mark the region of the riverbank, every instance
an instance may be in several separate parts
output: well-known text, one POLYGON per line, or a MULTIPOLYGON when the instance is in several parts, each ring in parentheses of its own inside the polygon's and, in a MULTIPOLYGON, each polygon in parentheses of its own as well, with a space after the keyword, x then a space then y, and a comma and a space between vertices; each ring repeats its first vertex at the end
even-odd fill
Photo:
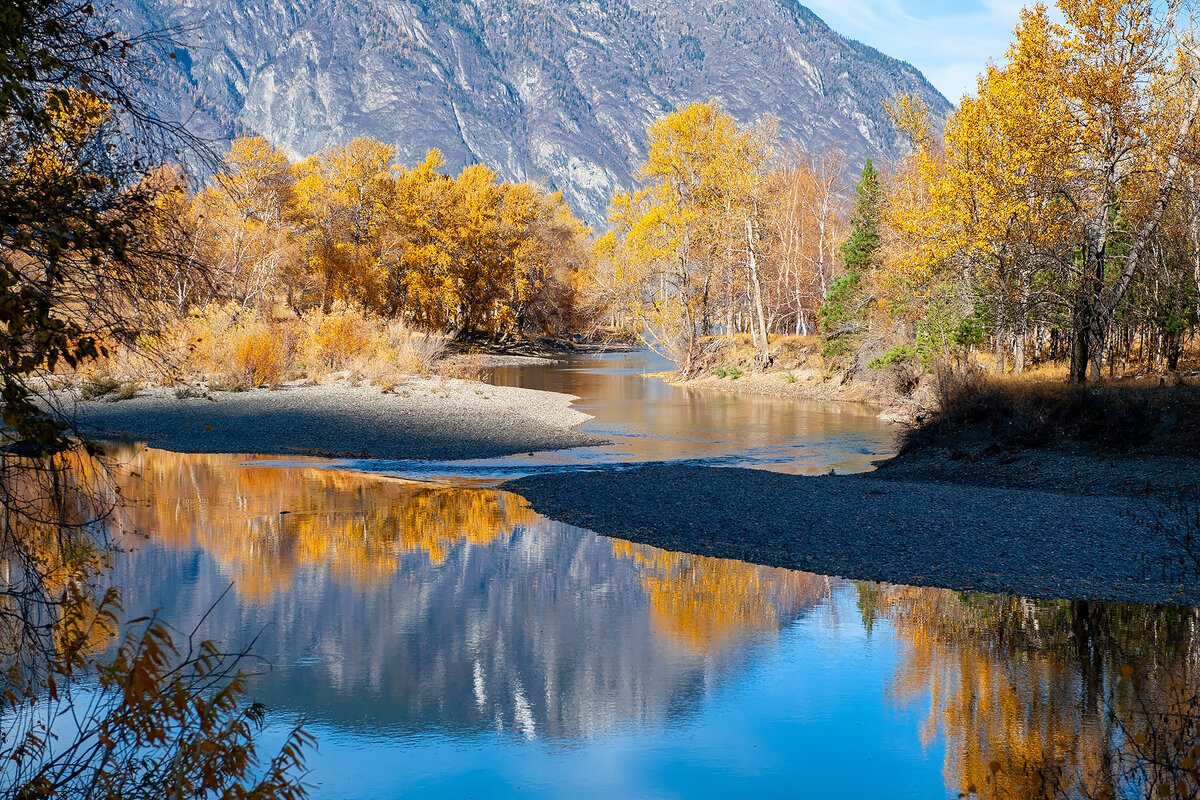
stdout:
POLYGON ((621 343, 584 342, 576 343, 564 340, 543 339, 503 345, 488 342, 478 343, 469 342, 452 344, 436 366, 440 368, 478 370, 518 366, 545 365, 563 361, 570 357, 622 352, 628 352, 635 349, 632 345, 621 343))
MULTIPOLYGON (((974 387, 953 410, 909 433, 905 451, 872 473, 854 476, 796 477, 758 471, 663 465, 622 472, 562 473, 520 479, 502 487, 525 496, 539 513, 608 535, 684 551, 851 578, 1039 597, 1200 604, 1200 537, 1200 514, 1194 503, 1200 479, 1192 420, 1200 417, 1200 389, 1175 387, 1137 392, 1089 387, 1060 391, 1051 387, 989 393, 974 387), (1053 447, 1044 442, 1051 433, 1069 438, 1053 447), (1185 445, 1172 451, 1165 441, 1185 445)), ((287 385, 279 389, 178 398, 169 390, 154 390, 120 402, 85 402, 73 406, 84 433, 99 438, 130 438, 179 452, 219 452, 443 460, 485 457, 602 443, 576 429, 588 416, 571 408, 569 395, 440 378, 404 380, 392 393, 343 380, 319 386, 287 385)))
POLYGON ((857 380, 843 373, 830 373, 822 370, 797 368, 756 373, 749 373, 737 378, 706 375, 688 380, 671 380, 672 385, 735 394, 775 397, 807 401, 849 403, 872 406, 881 418, 889 421, 905 423, 914 420, 925 407, 921 404, 884 388, 876 381, 857 380))
POLYGON ((885 338, 877 337, 868 339, 851 352, 840 355, 825 355, 823 341, 818 336, 783 336, 775 338, 765 360, 744 335, 730 337, 714 337, 707 341, 696 373, 689 378, 669 377, 674 385, 726 393, 787 398, 806 401, 850 403, 872 406, 883 420, 908 424, 914 421, 934 402, 933 376, 912 360, 887 360, 888 349, 885 338))
POLYGON ((1181 500, 1180 491, 1196 489, 1200 467, 1194 458, 1152 456, 1097 458, 1088 455, 1044 451, 1023 455, 986 455, 959 469, 934 453, 895 458, 876 472, 845 476, 792 476, 753 470, 658 466, 629 471, 541 475, 508 482, 502 487, 526 498, 537 513, 606 535, 673 550, 849 578, 1036 597, 1200 605, 1200 540, 1200 517, 1195 498, 1181 500))
POLYGON ((55 399, 82 436, 99 439, 131 439, 176 452, 367 457, 402 460, 446 460, 494 457, 516 453, 605 444, 604 440, 576 430, 589 416, 572 408, 569 395, 444 378, 408 378, 386 393, 375 387, 340 381, 318 385, 287 385, 275 390, 262 389, 240 392, 215 392, 195 397, 176 397, 172 389, 149 390, 121 402, 85 401, 61 393, 55 399))

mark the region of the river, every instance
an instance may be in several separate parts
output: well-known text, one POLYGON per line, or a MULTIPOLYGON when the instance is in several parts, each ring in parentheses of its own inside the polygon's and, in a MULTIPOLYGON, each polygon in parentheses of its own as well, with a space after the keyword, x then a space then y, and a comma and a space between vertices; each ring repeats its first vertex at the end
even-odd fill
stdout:
POLYGON ((320 741, 308 758, 316 798, 463 797, 720 797, 768 794, 907 798, 954 797, 974 787, 989 796, 1036 797, 1032 775, 1076 773, 1093 782, 1113 772, 1113 754, 1140 724, 1134 704, 1189 684, 1183 667, 1199 655, 1195 609, 1054 602, 867 583, 665 551, 615 540, 540 517, 520 498, 492 485, 507 476, 545 469, 610 469, 661 460, 810 472, 861 470, 890 450, 893 430, 864 409, 692 392, 641 376, 654 359, 638 352, 580 359, 559 366, 497 370, 494 382, 572 392, 611 446, 454 464, 293 461, 170 453, 127 446, 121 453, 135 471, 125 491, 143 500, 123 508, 120 526, 154 534, 115 566, 130 613, 154 609, 183 630, 204 619, 199 632, 236 648, 248 644, 272 666, 252 681, 251 694, 270 708, 264 745, 278 744, 297 721, 320 741), (1144 663, 1168 670, 1133 692, 1121 680, 1121 666, 1144 663))

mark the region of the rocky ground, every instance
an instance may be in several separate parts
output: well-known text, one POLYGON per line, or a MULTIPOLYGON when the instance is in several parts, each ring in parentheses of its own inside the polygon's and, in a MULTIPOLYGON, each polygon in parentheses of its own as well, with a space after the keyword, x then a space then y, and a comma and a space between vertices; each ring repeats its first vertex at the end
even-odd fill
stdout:
POLYGON ((217 452, 445 460, 488 457, 606 443, 576 430, 589 416, 570 407, 572 396, 447 378, 410 378, 386 393, 373 386, 354 386, 344 381, 314 386, 286 386, 280 389, 213 393, 196 397, 177 398, 172 390, 144 391, 122 402, 84 401, 62 396, 56 398, 83 436, 101 439, 131 439, 176 452, 217 452))
POLYGON ((875 472, 849 476, 789 476, 753 470, 660 466, 630 471, 530 476, 505 484, 504 488, 527 498, 538 513, 604 534, 669 549, 851 578, 1039 597, 1200 604, 1200 501, 1196 496, 1200 467, 1195 459, 1142 456, 1100 459, 1085 455, 1046 451, 1036 453, 991 455, 947 461, 939 452, 902 456, 875 472))

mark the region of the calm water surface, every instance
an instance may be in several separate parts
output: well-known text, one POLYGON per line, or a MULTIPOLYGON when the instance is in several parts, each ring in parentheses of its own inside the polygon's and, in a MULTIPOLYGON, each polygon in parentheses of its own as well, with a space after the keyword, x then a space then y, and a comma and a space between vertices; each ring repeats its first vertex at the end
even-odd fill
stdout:
POLYGON ((855 472, 871 469, 871 462, 894 452, 895 426, 879 420, 871 408, 855 404, 820 403, 730 394, 674 386, 643 374, 671 369, 673 364, 645 351, 576 357, 551 365, 494 369, 489 377, 491 383, 572 394, 580 398, 574 405, 594 418, 581 429, 612 441, 611 445, 470 461, 426 462, 370 460, 341 463, 353 469, 392 474, 412 479, 493 484, 512 477, 546 471, 623 469, 649 462, 671 461, 695 465, 753 467, 791 473, 855 472))
MULTIPOLYGON (((1031 798, 1030 764, 1096 777, 1112 770, 1112 753, 1139 722, 1133 700, 1166 695, 1161 680, 1134 697, 1117 682, 1125 663, 1193 664, 1197 615, 1192 609, 1051 602, 864 583, 665 551, 606 538, 537 516, 520 498, 495 488, 452 484, 452 467, 390 464, 381 471, 439 478, 442 486, 340 468, 128 449, 122 453, 140 476, 126 488, 145 500, 126 509, 123 526, 157 534, 117 565, 130 613, 157 608, 180 628, 189 628, 214 606, 200 632, 237 648, 256 638, 255 650, 273 666, 254 679, 252 694, 270 707, 269 742, 303 719, 321 745, 309 758, 317 798, 458 797, 718 797, 775 794, 821 797, 954 797, 973 786, 1031 798)), ((802 471, 858 468, 887 449, 889 431, 867 414, 780 401, 692 394, 635 376, 644 356, 610 356, 596 362, 497 374, 495 380, 575 392, 597 429, 616 439, 592 467, 659 459, 711 460, 802 471)), ((549 463, 498 461, 464 468, 468 479, 549 463)), ((583 469, 590 456, 569 451, 552 464, 583 469)))

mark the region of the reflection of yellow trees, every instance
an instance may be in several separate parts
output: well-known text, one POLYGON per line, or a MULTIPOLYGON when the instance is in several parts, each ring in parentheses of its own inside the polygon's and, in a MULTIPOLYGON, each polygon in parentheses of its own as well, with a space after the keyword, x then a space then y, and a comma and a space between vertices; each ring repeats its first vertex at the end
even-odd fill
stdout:
POLYGON ((1004 630, 1025 626, 1036 629, 1031 609, 1015 598, 997 598, 973 607, 958 592, 895 586, 884 591, 880 610, 895 623, 899 637, 908 644, 905 659, 894 678, 893 693, 906 699, 930 698, 930 710, 921 733, 926 746, 942 734, 947 742, 945 774, 948 789, 956 793, 983 790, 1004 797, 1039 797, 1052 790, 1053 776, 1076 771, 1092 780, 1100 773, 1100 756, 1105 752, 1106 738, 1101 720, 1084 719, 1078 677, 1069 669, 1061 647, 1019 649, 1002 652, 1004 630))
POLYGON ((423 550, 435 564, 442 562, 455 542, 486 544, 537 518, 521 498, 494 490, 421 486, 349 472, 305 467, 263 467, 243 465, 243 459, 227 455, 195 455, 142 450, 129 463, 134 477, 129 489, 140 489, 139 501, 128 509, 133 526, 172 546, 202 546, 232 577, 240 594, 259 598, 291 583, 300 567, 327 564, 336 578, 362 584, 384 581, 397 571, 403 551, 423 550))
POLYGON ((4 590, 0 597, 0 658, 7 666, 17 662, 17 655, 48 645, 59 664, 74 665, 75 659, 93 654, 110 640, 115 597, 94 592, 96 580, 110 564, 111 548, 107 540, 93 536, 89 521, 103 515, 115 498, 105 472, 91 456, 77 450, 68 450, 43 460, 0 458, 0 571, 4 590), (29 646, 36 639, 38 647, 29 646))
POLYGON ((167 625, 156 619, 133 620, 122 642, 113 647, 121 612, 117 588, 103 588, 114 547, 99 522, 115 506, 117 487, 102 463, 80 448, 51 456, 0 456, 0 718, 4 719, 0 748, 5 797, 123 797, 142 796, 153 786, 163 796, 296 797, 298 782, 289 773, 302 774, 302 748, 312 742, 299 728, 289 735, 277 758, 259 761, 253 736, 261 726, 261 713, 244 703, 245 677, 236 671, 236 657, 226 657, 212 642, 189 639, 177 643, 167 625))
POLYGON ((1182 658, 1174 670, 1135 670, 1129 665, 1124 666, 1120 707, 1122 724, 1125 734, 1118 773, 1129 776, 1127 782, 1152 787, 1157 797, 1200 798, 1200 704, 1200 677, 1196 673, 1194 658, 1182 658))
POLYGON ((908 648, 891 688, 893 699, 921 702, 927 696, 931 706, 921 736, 928 746, 941 734, 947 742, 945 777, 949 791, 1003 798, 1035 798, 1069 796, 1111 797, 1118 788, 1145 783, 1137 771, 1146 769, 1146 759, 1128 747, 1140 740, 1142 750, 1175 741, 1177 753, 1153 756, 1178 765, 1196 740, 1195 687, 1181 691, 1185 647, 1171 641, 1187 621, 1169 619, 1181 612, 1134 606, 1101 608, 1098 604, 1030 601, 1010 597, 967 595, 949 590, 887 587, 866 590, 873 611, 891 620, 908 648), (1134 688, 1128 681, 1113 689, 1126 658, 1154 663, 1153 675, 1134 688), (1169 665, 1154 650, 1174 652, 1169 665), (1169 721, 1186 721, 1186 731, 1169 721))
POLYGON ((651 601, 651 623, 656 633, 678 640, 698 651, 714 650, 748 635, 762 632, 775 633, 796 613, 819 602, 829 594, 828 580, 822 576, 716 558, 667 551, 623 541, 613 541, 614 554, 635 562, 640 569, 642 583, 651 601))

